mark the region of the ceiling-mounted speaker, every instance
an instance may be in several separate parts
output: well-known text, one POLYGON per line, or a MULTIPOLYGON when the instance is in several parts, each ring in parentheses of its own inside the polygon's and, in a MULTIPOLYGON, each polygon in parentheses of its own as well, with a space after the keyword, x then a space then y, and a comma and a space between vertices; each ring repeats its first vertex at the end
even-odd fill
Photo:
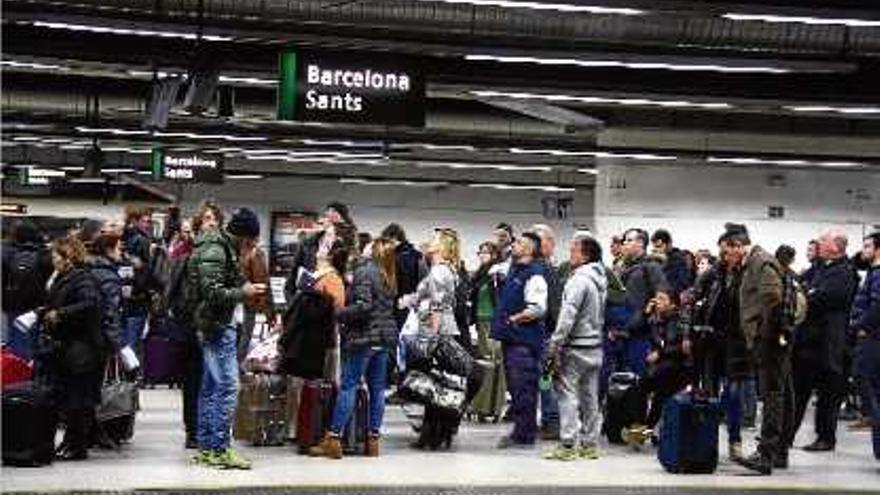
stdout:
POLYGON ((143 123, 143 127, 149 129, 166 129, 171 110, 176 102, 178 93, 182 82, 182 78, 175 76, 162 79, 154 79, 151 97, 146 110, 146 114, 143 123))
POLYGON ((230 118, 234 116, 235 96, 234 88, 230 86, 222 86, 218 89, 217 100, 217 112, 219 117, 230 118))

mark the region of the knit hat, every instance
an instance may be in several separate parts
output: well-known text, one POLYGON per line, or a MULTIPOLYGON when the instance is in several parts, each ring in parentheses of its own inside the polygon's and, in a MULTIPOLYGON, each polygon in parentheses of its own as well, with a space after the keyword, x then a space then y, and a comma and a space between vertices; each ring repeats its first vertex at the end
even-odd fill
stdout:
POLYGON ((226 228, 229 233, 235 236, 253 238, 259 237, 260 231, 260 226, 258 217, 251 209, 243 207, 236 210, 228 223, 226 228))

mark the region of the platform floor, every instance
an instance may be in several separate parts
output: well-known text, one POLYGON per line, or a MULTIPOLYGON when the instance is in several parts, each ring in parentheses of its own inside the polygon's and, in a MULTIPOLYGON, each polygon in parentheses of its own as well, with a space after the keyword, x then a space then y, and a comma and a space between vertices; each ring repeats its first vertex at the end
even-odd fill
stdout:
MULTIPOLYGON (((255 462, 253 471, 219 471, 190 464, 191 451, 183 450, 180 391, 171 389, 144 390, 134 441, 117 452, 96 451, 88 462, 58 462, 46 468, 2 468, 2 492, 100 491, 123 492, 146 490, 167 490, 179 493, 183 490, 235 491, 245 493, 366 493, 373 489, 383 493, 620 493, 715 493, 722 491, 760 490, 838 494, 847 491, 880 491, 880 464, 871 456, 869 432, 850 433, 841 425, 838 449, 835 453, 812 454, 798 450, 792 451, 791 468, 768 477, 755 476, 726 460, 726 440, 722 431, 721 465, 715 475, 673 475, 664 472, 657 462, 653 448, 637 453, 625 447, 606 446, 601 460, 566 463, 543 460, 540 453, 553 445, 549 442, 531 451, 499 451, 493 447, 509 426, 465 423, 451 452, 429 452, 412 451, 407 445, 415 438, 399 406, 388 407, 382 457, 375 459, 353 457, 338 461, 297 456, 292 446, 263 448, 238 447, 255 462)), ((811 423, 802 429, 798 445, 811 441, 811 423)), ((746 431, 749 441, 756 432, 746 431)))

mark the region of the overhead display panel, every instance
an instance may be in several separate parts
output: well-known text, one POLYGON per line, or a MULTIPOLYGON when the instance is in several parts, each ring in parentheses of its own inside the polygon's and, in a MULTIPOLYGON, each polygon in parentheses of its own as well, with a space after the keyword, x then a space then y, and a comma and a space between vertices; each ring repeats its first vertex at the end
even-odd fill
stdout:
POLYGON ((186 182, 223 183, 223 162, 219 156, 188 152, 178 152, 168 151, 161 148, 154 148, 151 157, 151 168, 155 179, 186 182))
POLYGON ((425 126, 425 83, 421 69, 408 59, 388 54, 375 54, 371 55, 317 52, 285 51, 280 54, 280 80, 278 98, 278 120, 382 125, 425 126))

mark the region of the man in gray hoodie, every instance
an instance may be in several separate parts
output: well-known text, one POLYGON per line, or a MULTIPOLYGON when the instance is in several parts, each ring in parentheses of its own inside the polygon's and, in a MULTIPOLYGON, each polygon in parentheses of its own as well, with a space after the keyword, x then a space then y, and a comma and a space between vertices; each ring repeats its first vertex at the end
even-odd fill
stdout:
POLYGON ((602 360, 602 330, 604 322, 604 311, 607 295, 607 281, 602 263, 602 248, 593 237, 580 236, 570 241, 570 260, 573 271, 564 288, 557 324, 550 341, 548 357, 556 367, 555 386, 559 398, 561 446, 545 455, 547 459, 572 460, 579 458, 597 459, 599 455, 598 448, 600 419, 599 406, 598 381, 602 360))

